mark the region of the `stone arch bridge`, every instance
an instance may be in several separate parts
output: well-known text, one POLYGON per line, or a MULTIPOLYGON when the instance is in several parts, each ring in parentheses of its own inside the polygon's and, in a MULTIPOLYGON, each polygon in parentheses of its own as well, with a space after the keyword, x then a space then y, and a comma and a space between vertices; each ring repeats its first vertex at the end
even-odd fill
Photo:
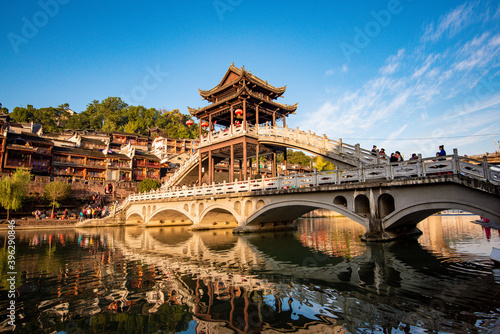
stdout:
POLYGON ((419 234, 416 226, 420 221, 437 212, 448 209, 459 209, 480 215, 494 221, 500 221, 500 169, 485 162, 479 164, 467 158, 458 156, 455 149, 455 154, 439 160, 428 158, 384 165, 375 165, 342 171, 338 170, 232 183, 213 184, 209 186, 157 191, 131 196, 123 203, 117 216, 122 223, 135 224, 142 226, 192 225, 191 229, 234 228, 233 232, 253 232, 273 230, 283 230, 293 227, 293 221, 309 211, 320 208, 336 211, 364 226, 366 230, 364 239, 368 241, 384 241, 419 234))
MULTIPOLYGON (((342 168, 349 168, 358 167, 362 165, 387 164, 387 160, 383 159, 379 156, 373 155, 371 151, 361 148, 359 144, 351 145, 343 142, 341 139, 335 140, 328 138, 324 135, 320 136, 310 131, 303 131, 298 128, 294 129, 286 127, 270 126, 254 126, 248 125, 247 129, 243 131, 243 127, 231 125, 226 131, 211 131, 201 138, 200 148, 222 142, 226 140, 244 136, 255 138, 261 144, 268 144, 306 151, 323 158, 342 168)), ((164 185, 165 188, 175 185, 182 184, 185 179, 195 179, 198 174, 199 155, 195 152, 164 185)))

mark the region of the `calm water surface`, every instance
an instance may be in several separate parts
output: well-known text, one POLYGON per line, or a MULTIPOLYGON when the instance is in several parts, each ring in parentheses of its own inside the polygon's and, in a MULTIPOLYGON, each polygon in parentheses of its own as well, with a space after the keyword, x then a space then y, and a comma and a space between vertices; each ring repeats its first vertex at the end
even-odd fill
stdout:
MULTIPOLYGON (((486 229, 470 222, 475 216, 433 216, 418 225, 424 234, 417 240, 378 244, 364 244, 358 238, 364 231, 361 226, 345 218, 299 220, 297 232, 240 236, 233 236, 230 229, 190 233, 186 227, 82 229, 52 231, 16 231, 17 308, 16 333, 245 333, 430 333, 490 333, 500 315, 500 270, 494 268, 489 256, 492 246, 500 247, 500 231, 486 229)), ((8 302, 6 232, 0 232, 1 251, 0 310, 2 330, 10 330, 6 318, 8 302)))

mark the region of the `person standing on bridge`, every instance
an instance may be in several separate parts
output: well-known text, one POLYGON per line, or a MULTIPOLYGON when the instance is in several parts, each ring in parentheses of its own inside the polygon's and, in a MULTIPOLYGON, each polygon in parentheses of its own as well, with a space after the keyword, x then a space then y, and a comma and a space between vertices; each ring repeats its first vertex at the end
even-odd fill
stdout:
POLYGON ((396 151, 395 154, 397 159, 399 159, 396 161, 404 161, 404 159, 400 152, 398 151, 396 151))
POLYGON ((446 151, 444 149, 444 145, 440 145, 439 148, 440 152, 439 150, 439 156, 444 156, 446 155, 446 151))
POLYGON ((371 150, 372 154, 372 155, 377 156, 377 146, 375 145, 373 145, 373 149, 371 150))

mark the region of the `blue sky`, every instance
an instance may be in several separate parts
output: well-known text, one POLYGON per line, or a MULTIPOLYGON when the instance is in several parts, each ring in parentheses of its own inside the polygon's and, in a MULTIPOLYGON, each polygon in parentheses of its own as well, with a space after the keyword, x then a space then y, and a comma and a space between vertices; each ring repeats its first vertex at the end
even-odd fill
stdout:
POLYGON ((297 114, 287 118, 287 125, 322 134, 370 149, 374 143, 390 152, 399 150, 407 157, 414 152, 431 157, 442 143, 450 154, 455 146, 461 154, 474 154, 495 151, 495 139, 500 141, 500 7, 496 1, 317 1, 313 4, 297 1, 210 0, 206 1, 113 1, 42 0, 38 1, 5 1, 0 4, 0 102, 12 111, 14 107, 31 104, 37 107, 56 106, 66 102, 77 112, 83 111, 92 100, 118 96, 133 105, 180 110, 187 114, 187 107, 201 107, 206 105, 199 95, 198 88, 209 89, 216 85, 232 62, 276 86, 288 85, 282 103, 299 103, 297 114))

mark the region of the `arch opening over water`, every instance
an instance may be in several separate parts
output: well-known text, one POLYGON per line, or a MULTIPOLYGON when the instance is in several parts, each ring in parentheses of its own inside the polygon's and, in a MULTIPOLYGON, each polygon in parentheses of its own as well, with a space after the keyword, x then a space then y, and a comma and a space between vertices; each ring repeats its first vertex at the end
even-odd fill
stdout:
POLYGON ((190 225, 194 223, 191 217, 187 215, 187 213, 177 210, 170 208, 162 209, 157 212, 152 214, 147 223, 149 225, 190 225))
POLYGON ((318 209, 322 209, 334 211, 343 215, 351 219, 366 228, 368 225, 368 220, 356 214, 349 210, 343 205, 303 200, 295 200, 291 201, 276 202, 265 206, 253 213, 247 220, 247 225, 275 224, 286 222, 292 222, 309 212, 318 209))

